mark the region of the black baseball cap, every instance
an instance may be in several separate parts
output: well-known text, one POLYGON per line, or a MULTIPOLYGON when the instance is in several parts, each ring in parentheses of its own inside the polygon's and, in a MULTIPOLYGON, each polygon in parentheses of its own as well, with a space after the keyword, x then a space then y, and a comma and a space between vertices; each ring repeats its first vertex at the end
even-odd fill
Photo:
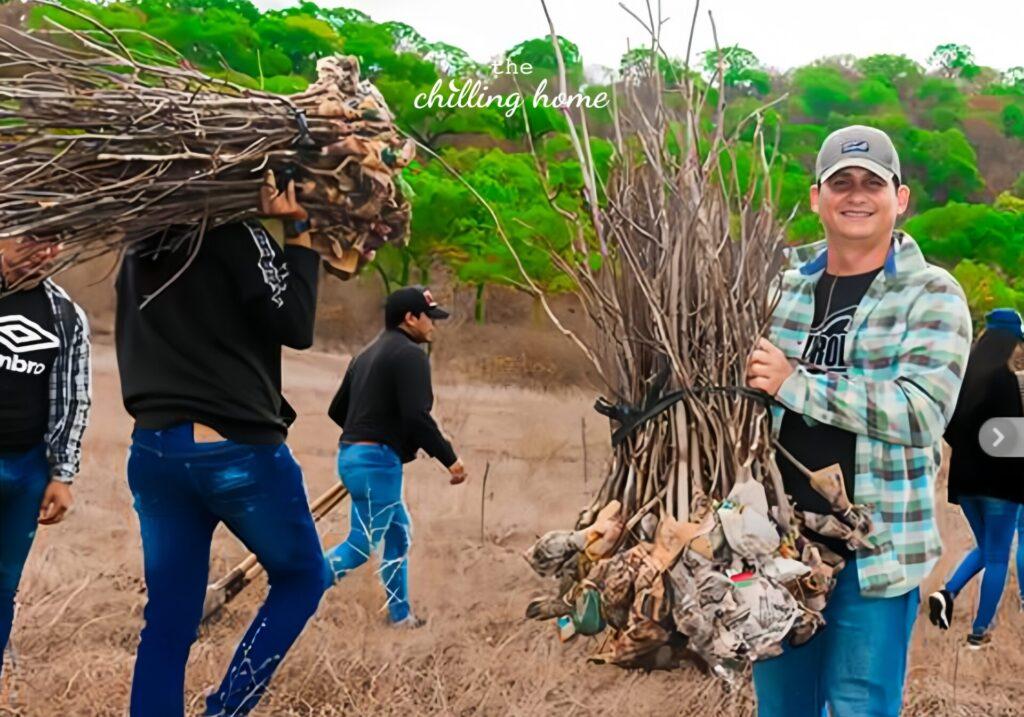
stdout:
POLYGON ((416 286, 400 288, 388 296, 385 305, 385 318, 387 326, 396 326, 400 324, 407 313, 411 312, 417 315, 425 313, 433 320, 449 319, 450 313, 439 306, 428 288, 417 285, 416 286))

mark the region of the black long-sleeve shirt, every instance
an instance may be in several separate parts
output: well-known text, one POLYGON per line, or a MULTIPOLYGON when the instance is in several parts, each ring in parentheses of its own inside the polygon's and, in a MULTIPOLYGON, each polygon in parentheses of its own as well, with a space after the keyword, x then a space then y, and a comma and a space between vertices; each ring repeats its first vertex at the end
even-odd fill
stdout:
POLYGON ((442 434, 431 415, 433 400, 429 360, 424 351, 406 334, 398 329, 386 330, 351 362, 329 409, 329 417, 343 429, 342 442, 352 443, 366 441, 389 445, 405 463, 414 460, 418 448, 437 459, 446 467, 450 467, 457 459, 452 447, 442 434))
POLYGON ((140 428, 157 429, 188 421, 206 424, 233 441, 256 444, 280 444, 296 415, 281 394, 281 346, 306 349, 313 341, 319 258, 315 251, 297 246, 280 247, 257 221, 225 225, 207 232, 193 258, 188 246, 157 251, 153 241, 142 243, 126 255, 117 282, 116 344, 124 405, 140 428))

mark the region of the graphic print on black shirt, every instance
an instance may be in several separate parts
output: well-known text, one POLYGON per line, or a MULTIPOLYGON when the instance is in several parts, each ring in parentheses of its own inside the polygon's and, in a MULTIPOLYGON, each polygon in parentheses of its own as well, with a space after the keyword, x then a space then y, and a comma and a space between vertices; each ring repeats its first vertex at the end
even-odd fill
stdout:
POLYGON ((43 285, 35 288, 10 294, 0 300, 0 453, 19 453, 29 450, 44 440, 48 426, 49 410, 49 377, 61 343, 55 333, 52 308, 43 285))
POLYGON ((240 222, 208 230, 191 258, 188 245, 156 251, 152 245, 139 245, 126 254, 117 281, 116 346, 124 405, 142 429, 160 429, 186 422, 197 422, 210 426, 230 440, 250 444, 281 444, 296 414, 281 394, 281 346, 303 349, 312 345, 319 277, 319 254, 311 249, 294 245, 279 246, 259 222, 240 222))
MULTIPOLYGON (((853 276, 837 276, 824 272, 815 286, 815 312, 800 362, 808 372, 818 374, 826 372, 846 373, 848 368, 845 362, 846 349, 855 313, 862 299, 881 268, 853 276)), ((779 442, 810 470, 817 470, 838 463, 842 469, 847 496, 854 500, 856 434, 836 427, 820 423, 809 425, 802 415, 786 411, 779 433, 779 442)), ((828 502, 810 486, 808 479, 780 453, 777 459, 786 492, 792 496, 797 507, 803 510, 828 515, 831 511, 828 502)), ((847 559, 854 554, 841 541, 818 535, 817 540, 847 559)))
MULTIPOLYGON (((817 320, 817 307, 814 323, 807 338, 801 362, 810 373, 822 373, 826 371, 845 373, 846 367, 844 359, 846 339, 854 318, 857 303, 830 307, 830 313, 821 320, 817 320)), ((834 301, 834 291, 839 278, 830 276, 831 282, 829 293, 834 301)))

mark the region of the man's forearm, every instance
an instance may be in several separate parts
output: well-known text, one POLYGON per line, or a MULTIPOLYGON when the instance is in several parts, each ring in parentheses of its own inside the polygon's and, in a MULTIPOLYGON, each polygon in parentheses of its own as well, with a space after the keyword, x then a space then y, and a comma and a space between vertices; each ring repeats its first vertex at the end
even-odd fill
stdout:
POLYGON ((801 366, 783 384, 776 398, 790 410, 810 417, 822 423, 891 443, 919 447, 933 445, 941 438, 951 409, 938 401, 910 378, 898 378, 893 380, 873 381, 863 377, 850 377, 832 372, 812 375, 801 366))

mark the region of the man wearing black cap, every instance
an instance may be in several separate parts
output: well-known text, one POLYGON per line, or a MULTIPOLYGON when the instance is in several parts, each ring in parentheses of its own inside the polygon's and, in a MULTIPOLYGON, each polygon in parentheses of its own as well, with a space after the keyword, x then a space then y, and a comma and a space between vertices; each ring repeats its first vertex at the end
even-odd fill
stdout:
POLYGON ((340 388, 330 406, 329 415, 342 429, 338 460, 339 475, 352 497, 350 534, 345 541, 328 552, 327 557, 336 581, 367 561, 371 553, 383 542, 382 580, 385 587, 390 620, 397 627, 418 627, 424 623, 411 612, 408 596, 407 559, 410 543, 410 520, 402 495, 402 464, 414 459, 419 448, 438 460, 449 470, 452 485, 464 482, 468 474, 430 414, 433 402, 429 360, 419 345, 433 342, 434 321, 448 318, 449 313, 438 306, 428 289, 418 286, 399 289, 386 299, 384 331, 350 363, 340 388))

